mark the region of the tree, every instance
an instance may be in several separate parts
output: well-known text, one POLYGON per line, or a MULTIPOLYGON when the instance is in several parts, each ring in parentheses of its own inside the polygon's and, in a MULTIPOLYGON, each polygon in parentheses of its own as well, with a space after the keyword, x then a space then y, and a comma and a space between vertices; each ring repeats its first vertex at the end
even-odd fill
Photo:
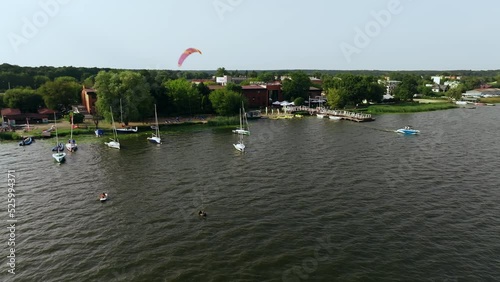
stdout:
POLYGON ((349 100, 349 94, 346 88, 330 88, 326 90, 327 103, 329 107, 334 109, 343 108, 348 104, 349 100))
POLYGON ((215 76, 218 77, 223 77, 223 76, 228 74, 228 73, 224 67, 219 67, 216 71, 215 76))
POLYGON ((424 96, 433 96, 435 95, 431 88, 424 85, 419 85, 417 88, 417 90, 418 94, 422 94, 424 96))
POLYGON ((224 116, 230 116, 238 113, 242 102, 245 102, 243 96, 236 92, 224 88, 215 90, 211 94, 210 92, 209 98, 213 108, 217 114, 224 116))
POLYGON ((323 86, 332 97, 333 99, 330 106, 336 108, 341 108, 349 105, 353 106, 360 103, 364 100, 379 102, 382 100, 385 90, 384 86, 379 84, 376 77, 372 76, 367 76, 348 74, 341 74, 335 77, 324 77, 323 86), (330 89, 336 89, 340 91, 333 91, 330 89))
POLYGON ((71 112, 67 117, 69 122, 71 123, 71 116, 73 116, 73 122, 74 124, 83 123, 85 116, 81 113, 77 113, 71 112))
POLYGON ((236 92, 241 94, 242 92, 242 86, 238 85, 234 83, 227 83, 226 85, 226 89, 228 89, 228 90, 236 92))
POLYGON ((37 88, 47 82, 51 80, 50 79, 48 76, 42 75, 36 75, 33 77, 34 83, 34 87, 37 88))
POLYGON ((271 82, 275 81, 275 75, 273 73, 269 72, 260 72, 262 73, 258 74, 257 79, 258 80, 262 82, 271 82))
MULTIPOLYGON (((110 112, 110 107, 121 110, 123 118, 123 122, 127 125, 129 121, 133 121, 142 120, 147 117, 151 116, 151 107, 153 100, 149 92, 150 88, 145 78, 140 73, 131 71, 111 72, 102 71, 96 76, 94 88, 96 89, 97 99, 96 106, 98 111, 109 120, 111 119, 110 112), (120 109, 120 102, 123 108, 120 109)), ((119 111, 113 111, 115 116, 119 111)))
POLYGON ((78 84, 74 78, 61 77, 53 81, 48 81, 38 88, 37 92, 42 95, 46 105, 50 109, 63 111, 68 109, 74 104, 79 103, 79 100, 81 88, 80 84, 78 84))
POLYGON ((173 109, 176 114, 192 114, 201 111, 201 96, 198 91, 196 85, 194 85, 190 82, 184 79, 168 80, 164 84, 169 101, 172 103, 173 109))
POLYGON ((303 97, 299 97, 297 98, 293 101, 295 106, 299 106, 303 105, 305 100, 304 99, 303 97))
POLYGON ((200 96, 201 94, 201 112, 206 113, 211 113, 212 111, 212 106, 210 102, 209 95, 211 91, 210 90, 205 84, 201 82, 196 87, 199 94, 200 96))
POLYGON ((456 87, 448 90, 445 94, 449 99, 460 100, 462 97, 462 93, 466 92, 466 87, 462 84, 460 84, 456 87))
POLYGON ((43 98, 32 89, 30 88, 14 88, 6 91, 3 97, 3 102, 7 107, 12 108, 17 108, 24 112, 36 112, 38 108, 42 107, 44 105, 43 98))
POLYGON ((414 75, 403 75, 400 85, 399 83, 394 90, 394 97, 402 101, 405 101, 412 100, 414 95, 418 92, 417 88, 418 84, 417 80, 414 75))
POLYGON ((307 99, 309 98, 309 89, 311 85, 311 81, 309 77, 306 73, 300 71, 298 72, 294 72, 290 74, 290 79, 286 79, 283 83, 282 89, 285 100, 291 100, 300 97, 307 99))
POLYGON ((463 78, 463 83, 467 91, 468 90, 472 90, 480 87, 483 82, 481 78, 477 77, 467 77, 463 78))

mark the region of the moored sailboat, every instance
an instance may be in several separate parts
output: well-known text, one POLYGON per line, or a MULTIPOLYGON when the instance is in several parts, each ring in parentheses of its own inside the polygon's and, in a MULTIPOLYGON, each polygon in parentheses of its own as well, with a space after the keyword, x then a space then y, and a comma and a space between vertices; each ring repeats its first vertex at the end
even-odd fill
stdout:
POLYGON ((58 135, 56 121, 56 117, 54 112, 54 120, 56 139, 56 153, 53 153, 52 156, 55 160, 56 162, 61 163, 65 161, 66 154, 64 151, 64 147, 61 151, 61 147, 59 145, 58 135))
POLYGON ((73 133, 74 123, 73 119, 74 113, 71 113, 71 129, 70 138, 66 144, 66 149, 71 152, 72 152, 76 151, 78 147, 77 146, 76 141, 77 140, 73 139, 73 133))
POLYGON ((114 121, 112 110, 111 106, 110 109, 110 110, 113 127, 113 137, 112 139, 111 137, 109 142, 105 142, 105 144, 109 147, 113 148, 120 149, 120 144, 117 135, 116 127, 114 121))
POLYGON ((240 117, 239 115, 240 120, 240 124, 239 128, 232 130, 233 133, 246 135, 250 135, 249 126, 248 127, 247 113, 246 115, 244 108, 243 103, 242 101, 242 106, 240 110, 240 117))
POLYGON ((156 104, 154 105, 155 111, 155 133, 152 133, 152 136, 147 138, 150 142, 158 144, 161 144, 161 140, 159 128, 157 113, 156 104))

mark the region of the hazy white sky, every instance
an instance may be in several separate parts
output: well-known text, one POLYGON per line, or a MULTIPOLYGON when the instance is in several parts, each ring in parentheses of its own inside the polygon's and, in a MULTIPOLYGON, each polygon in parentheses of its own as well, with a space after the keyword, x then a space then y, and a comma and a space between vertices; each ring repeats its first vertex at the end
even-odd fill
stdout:
POLYGON ((488 0, 462 1, 440 0, 355 0, 349 1, 327 0, 87 0, 1 0, 0 5, 1 62, 25 66, 67 66, 162 69, 178 69, 177 58, 187 47, 199 48, 204 54, 194 54, 187 58, 182 68, 188 70, 214 70, 221 66, 231 70, 298 69, 366 69, 401 70, 500 69, 499 46, 500 2, 488 0))

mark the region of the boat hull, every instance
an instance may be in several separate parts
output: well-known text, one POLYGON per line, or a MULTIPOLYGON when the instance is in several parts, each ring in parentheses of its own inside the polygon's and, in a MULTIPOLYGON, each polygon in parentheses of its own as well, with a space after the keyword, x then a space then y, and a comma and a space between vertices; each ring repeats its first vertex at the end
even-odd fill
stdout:
POLYGON ((419 130, 409 129, 399 129, 395 131, 398 133, 410 135, 420 134, 419 133, 421 132, 419 130))
POLYGON ((60 152, 52 154, 52 156, 55 160, 56 162, 61 163, 65 161, 66 153, 62 152, 60 152))
POLYGON ((137 133, 138 131, 138 127, 134 127, 136 128, 119 128, 115 130, 119 133, 137 133))
POLYGON ((109 194, 105 193, 105 197, 101 197, 98 199, 102 202, 104 202, 108 200, 108 195, 109 194))
POLYGON ((236 129, 231 131, 236 134, 246 135, 250 135, 250 131, 242 129, 236 129))
POLYGON ((61 143, 58 144, 58 145, 52 148, 52 151, 56 152, 61 151, 65 150, 64 149, 64 145, 61 143))
POLYGON ((105 146, 106 145, 111 148, 120 149, 120 143, 115 141, 111 141, 109 142, 105 142, 105 146))
POLYGON ((241 143, 236 143, 238 144, 233 144, 234 148, 239 151, 242 152, 246 151, 245 150, 245 145, 241 143))
POLYGON ((154 136, 153 137, 149 137, 146 139, 152 143, 159 144, 161 144, 161 138, 159 137, 154 136))
POLYGON ((19 146, 24 146, 32 144, 33 140, 31 137, 27 137, 29 138, 26 138, 19 142, 19 146))
POLYGON ((76 151, 78 147, 77 148, 77 144, 72 142, 73 143, 68 143, 65 145, 67 150, 70 152, 72 152, 76 151))

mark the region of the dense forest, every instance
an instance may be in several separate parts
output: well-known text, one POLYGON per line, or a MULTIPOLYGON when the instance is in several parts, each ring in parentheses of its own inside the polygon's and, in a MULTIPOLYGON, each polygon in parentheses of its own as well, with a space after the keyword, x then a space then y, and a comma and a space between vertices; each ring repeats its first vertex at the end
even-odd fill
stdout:
POLYGON ((222 67, 216 70, 198 71, 163 70, 130 70, 103 68, 66 67, 22 67, 3 63, 0 67, 0 107, 20 108, 24 112, 34 111, 42 107, 63 111, 68 110, 69 106, 80 103, 80 93, 82 86, 95 88, 98 96, 97 110, 102 117, 109 118, 110 107, 116 108, 121 101, 123 105, 124 120, 128 121, 139 120, 150 117, 153 112, 153 104, 157 103, 159 113, 163 115, 190 115, 215 113, 221 115, 231 115, 237 113, 240 104, 245 101, 241 94, 241 86, 229 83, 225 88, 212 91, 208 89, 208 84, 216 84, 212 81, 198 84, 191 84, 190 79, 210 79, 214 76, 228 75, 243 78, 242 86, 254 81, 269 82, 282 79, 282 88, 285 99, 295 101, 297 105, 306 101, 309 86, 321 87, 327 95, 329 106, 333 108, 339 108, 356 105, 365 100, 379 102, 386 90, 378 81, 388 77, 402 82, 391 93, 399 100, 404 101, 411 100, 415 93, 431 96, 443 95, 453 98, 460 98, 461 94, 467 90, 487 85, 498 87, 500 76, 500 70, 478 71, 465 70, 445 71, 403 71, 357 70, 348 71, 334 70, 227 70, 222 67), (427 85, 432 84, 431 75, 441 75, 445 77, 460 76, 460 85, 443 93, 433 93, 427 85), (315 84, 308 77, 321 78, 322 84, 315 84))

